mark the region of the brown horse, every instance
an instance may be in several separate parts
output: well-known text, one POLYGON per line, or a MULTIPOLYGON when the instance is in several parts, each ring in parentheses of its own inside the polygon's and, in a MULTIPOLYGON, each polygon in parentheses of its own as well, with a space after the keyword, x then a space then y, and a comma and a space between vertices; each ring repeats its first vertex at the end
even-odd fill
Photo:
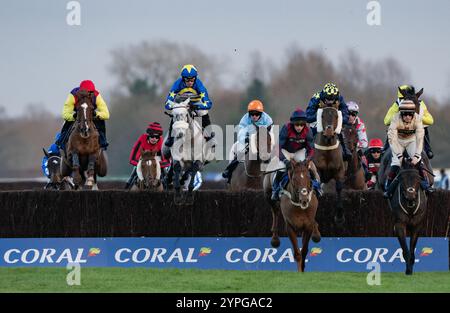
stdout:
MULTIPOLYGON (((264 171, 262 168, 263 164, 270 162, 273 145, 271 130, 272 124, 268 127, 260 126, 253 124, 256 129, 256 133, 249 135, 249 142, 244 153, 244 160, 238 164, 232 175, 229 187, 231 191, 240 191, 244 189, 255 189, 259 190, 263 188, 263 181, 264 171)), ((237 151, 238 158, 243 158, 239 154, 242 152, 237 151)))
POLYGON ((364 170, 362 166, 362 160, 358 153, 358 136, 356 127, 353 125, 348 125, 343 128, 343 135, 345 144, 351 152, 352 156, 351 160, 347 164, 347 168, 345 177, 344 186, 345 187, 356 190, 366 190, 367 186, 365 180, 365 175, 364 170))
POLYGON ((96 176, 105 176, 107 171, 107 161, 105 152, 100 148, 99 141, 99 134, 93 122, 94 114, 94 106, 92 102, 93 97, 91 93, 84 90, 79 90, 76 95, 77 101, 76 106, 76 120, 72 127, 68 141, 66 153, 61 164, 61 173, 65 176, 73 175, 75 189, 80 188, 83 184, 90 189, 97 189, 96 180, 96 176))
POLYGON ((163 191, 163 186, 161 180, 161 171, 160 164, 157 158, 156 159, 157 152, 155 151, 144 150, 140 148, 141 156, 137 166, 137 174, 138 178, 135 185, 130 190, 138 190, 163 191))
MULTIPOLYGON (((311 237, 314 242, 319 242, 321 238, 317 223, 315 219, 318 205, 318 200, 313 189, 309 161, 296 161, 293 154, 288 153, 283 150, 282 152, 290 162, 288 173, 289 181, 285 189, 281 190, 280 203, 281 211, 286 224, 286 229, 291 242, 297 266, 299 272, 304 272, 305 268, 305 261, 308 251, 308 247, 311 237), (301 252, 299 249, 297 236, 300 232, 302 239, 302 247, 301 252)), ((279 242, 278 233, 275 226, 272 232, 272 237, 271 244, 275 247, 279 247, 279 242)))
POLYGON ((66 190, 73 189, 73 184, 70 179, 62 176, 61 171, 61 156, 49 153, 43 148, 44 153, 47 158, 47 166, 50 177, 49 176, 49 181, 43 189, 58 190, 66 190))
POLYGON ((335 179, 335 188, 337 196, 336 206, 336 210, 334 218, 336 225, 344 225, 345 219, 343 212, 343 205, 341 195, 345 173, 345 167, 339 141, 338 136, 342 128, 342 114, 338 109, 338 103, 334 103, 334 104, 319 108, 317 115, 317 132, 314 145, 315 149, 313 160, 319 172, 322 183, 328 183, 331 179, 335 179))

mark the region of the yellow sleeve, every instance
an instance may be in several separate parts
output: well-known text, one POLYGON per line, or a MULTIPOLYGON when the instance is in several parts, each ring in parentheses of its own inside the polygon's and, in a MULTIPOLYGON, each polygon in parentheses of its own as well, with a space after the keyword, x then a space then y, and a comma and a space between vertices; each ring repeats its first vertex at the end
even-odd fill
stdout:
POLYGON ((69 94, 64 104, 62 115, 62 118, 67 121, 73 121, 75 120, 73 116, 75 103, 75 99, 73 95, 71 94, 69 94))
POLYGON ((105 101, 104 100, 100 94, 98 94, 96 98, 97 112, 97 114, 96 114, 100 119, 104 120, 108 120, 110 116, 108 108, 105 101))
POLYGON ((389 109, 384 119, 384 124, 387 126, 389 126, 394 115, 399 111, 398 106, 396 102, 395 101, 389 109))
POLYGON ((433 117, 432 116, 429 112, 423 100, 420 102, 421 110, 423 110, 423 114, 422 119, 423 124, 429 126, 433 125, 434 121, 433 117))

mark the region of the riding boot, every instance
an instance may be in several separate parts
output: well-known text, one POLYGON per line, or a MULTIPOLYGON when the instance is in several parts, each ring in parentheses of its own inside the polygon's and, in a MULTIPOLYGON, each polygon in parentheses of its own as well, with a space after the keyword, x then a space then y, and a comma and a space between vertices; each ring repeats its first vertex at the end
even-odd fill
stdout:
POLYGON ((70 131, 74 122, 75 121, 65 121, 61 130, 59 139, 55 142, 59 149, 64 150, 65 150, 65 145, 67 142, 70 135, 70 131))
POLYGON ((274 201, 279 201, 280 199, 279 195, 281 188, 281 180, 285 172, 279 171, 277 171, 272 185, 272 193, 271 200, 274 201))
POLYGON ((202 116, 202 130, 205 138, 207 142, 211 140, 215 143, 215 141, 213 138, 215 137, 215 133, 211 131, 209 132, 209 136, 205 133, 205 129, 209 126, 211 125, 210 117, 209 114, 205 114, 207 115, 202 116))
POLYGON ((228 183, 230 183, 231 179, 232 173, 236 168, 238 166, 239 162, 237 159, 236 155, 235 157, 228 165, 222 174, 222 177, 228 179, 228 183))
POLYGON ((423 165, 421 161, 418 168, 420 177, 421 177, 421 181, 420 184, 422 189, 428 194, 432 193, 434 192, 434 188, 429 184, 427 177, 423 168, 423 165))
POLYGON ((94 123, 96 128, 99 133, 99 143, 101 148, 106 151, 109 144, 108 143, 106 137, 106 125, 104 120, 96 119, 95 118, 94 123))
POLYGON ((309 168, 310 174, 312 178, 312 183, 314 191, 315 190, 317 197, 321 197, 323 194, 323 190, 321 186, 321 181, 320 176, 314 163, 312 162, 309 163, 309 168))
POLYGON ((424 130, 425 130, 424 143, 424 149, 429 159, 431 159, 435 156, 434 155, 431 148, 431 143, 428 130, 428 127, 425 127, 424 130))
POLYGON ((351 161, 352 155, 352 154, 345 144, 342 133, 341 132, 338 136, 341 146, 342 146, 343 156, 344 161, 351 161))
POLYGON ((173 119, 174 118, 171 118, 169 126, 168 135, 167 140, 165 142, 165 146, 170 147, 172 147, 174 143, 174 137, 172 135, 173 119))
POLYGON ((137 168, 138 167, 134 166, 131 174, 130 177, 127 182, 125 186, 125 188, 126 190, 130 189, 133 185, 137 177, 137 168))
POLYGON ((392 197, 392 194, 397 184, 393 182, 400 168, 399 166, 392 166, 389 173, 384 187, 385 191, 383 194, 384 198, 388 198, 392 197))

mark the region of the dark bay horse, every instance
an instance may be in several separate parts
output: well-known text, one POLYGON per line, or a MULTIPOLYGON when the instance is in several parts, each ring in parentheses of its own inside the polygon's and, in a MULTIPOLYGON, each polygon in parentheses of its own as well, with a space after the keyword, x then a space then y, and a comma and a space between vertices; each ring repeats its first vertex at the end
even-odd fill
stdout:
POLYGON ((244 159, 240 161, 233 173, 230 181, 230 185, 229 189, 232 191, 241 191, 247 189, 261 190, 263 186, 264 173, 263 164, 270 162, 272 152, 274 145, 273 134, 271 133, 272 125, 266 127, 253 124, 256 129, 256 132, 250 135, 248 144, 245 151, 236 151, 238 159, 242 159, 242 154, 244 154, 244 159))
POLYGON ((426 215, 427 205, 427 196, 420 186, 420 177, 419 172, 415 166, 408 160, 404 160, 402 167, 397 175, 396 179, 398 183, 391 199, 388 200, 394 220, 394 232, 398 239, 403 252, 403 257, 406 263, 406 269, 405 274, 410 275, 413 273, 413 267, 415 263, 415 250, 424 219, 426 215), (409 249, 406 241, 407 231, 410 233, 410 240, 409 249))
POLYGON ((83 184, 90 189, 97 189, 96 176, 105 176, 107 171, 107 161, 105 153, 100 147, 99 142, 99 134, 93 122, 94 116, 94 106, 92 102, 93 97, 91 93, 84 90, 77 91, 76 116, 76 120, 72 127, 64 157, 61 163, 61 173, 65 176, 73 175, 75 189, 79 189, 83 184))
POLYGON ((322 183, 328 183, 331 179, 335 179, 335 188, 337 196, 336 203, 336 209, 334 219, 335 223, 340 226, 344 225, 345 219, 343 212, 343 205, 341 195, 343 187, 343 183, 345 176, 345 166, 338 136, 342 129, 342 122, 343 124, 342 114, 338 109, 338 102, 334 104, 319 108, 317 114, 317 132, 314 143, 315 151, 313 159, 320 176, 322 183))
POLYGON ((43 189, 58 190, 67 190, 75 188, 73 184, 66 176, 65 178, 61 173, 61 158, 59 155, 51 154, 43 148, 44 153, 47 158, 47 166, 50 176, 49 181, 43 189))
MULTIPOLYGON (((309 161, 297 161, 293 154, 287 153, 284 150, 283 153, 290 162, 288 173, 289 181, 285 189, 282 190, 280 196, 280 208, 286 224, 286 229, 291 242, 297 266, 299 272, 304 272, 305 268, 305 263, 310 239, 317 243, 322 239, 315 218, 318 205, 318 200, 312 186, 312 179, 310 175, 309 161), (299 233, 302 238, 302 247, 300 252, 297 237, 299 233)), ((279 242, 277 224, 272 229, 272 237, 271 244, 275 247, 279 247, 279 242)), ((279 222, 274 217, 273 222, 279 222)))
POLYGON ((157 152, 155 151, 143 150, 141 147, 140 152, 140 159, 137 165, 137 175, 138 177, 135 184, 130 190, 136 190, 163 191, 163 186, 161 180, 161 171, 160 164, 157 158, 157 152))
POLYGON ((343 129, 343 133, 344 141, 346 145, 350 151, 352 155, 351 161, 347 162, 347 167, 345 176, 344 187, 356 190, 366 190, 367 186, 365 181, 365 177, 364 170, 362 166, 362 160, 358 153, 358 137, 357 130, 355 125, 346 125, 343 129))

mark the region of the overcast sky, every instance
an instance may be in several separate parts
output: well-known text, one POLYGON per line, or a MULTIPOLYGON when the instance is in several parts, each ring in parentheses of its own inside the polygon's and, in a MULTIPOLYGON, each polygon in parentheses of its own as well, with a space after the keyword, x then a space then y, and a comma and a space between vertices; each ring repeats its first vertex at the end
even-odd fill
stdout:
POLYGON ((325 0, 308 1, 240 0, 215 1, 207 0, 162 1, 134 0, 125 1, 81 0, 81 26, 69 26, 66 22, 68 0, 1 0, 0 17, 0 105, 6 107, 9 117, 23 113, 27 104, 38 103, 59 115, 68 92, 83 79, 93 79, 99 90, 105 93, 116 84, 108 72, 107 65, 111 62, 110 53, 112 49, 146 40, 168 39, 174 41, 198 44, 203 51, 220 56, 227 56, 237 77, 248 63, 250 53, 256 50, 277 64, 281 63, 287 47, 296 44, 301 47, 321 49, 335 62, 349 48, 355 49, 365 59, 379 59, 387 57, 395 57, 409 70, 414 84, 425 88, 425 92, 439 97, 446 96, 450 86, 450 18, 450 0, 411 0, 381 1, 381 26, 368 26, 366 22, 368 0, 349 0, 345 1, 325 0))

